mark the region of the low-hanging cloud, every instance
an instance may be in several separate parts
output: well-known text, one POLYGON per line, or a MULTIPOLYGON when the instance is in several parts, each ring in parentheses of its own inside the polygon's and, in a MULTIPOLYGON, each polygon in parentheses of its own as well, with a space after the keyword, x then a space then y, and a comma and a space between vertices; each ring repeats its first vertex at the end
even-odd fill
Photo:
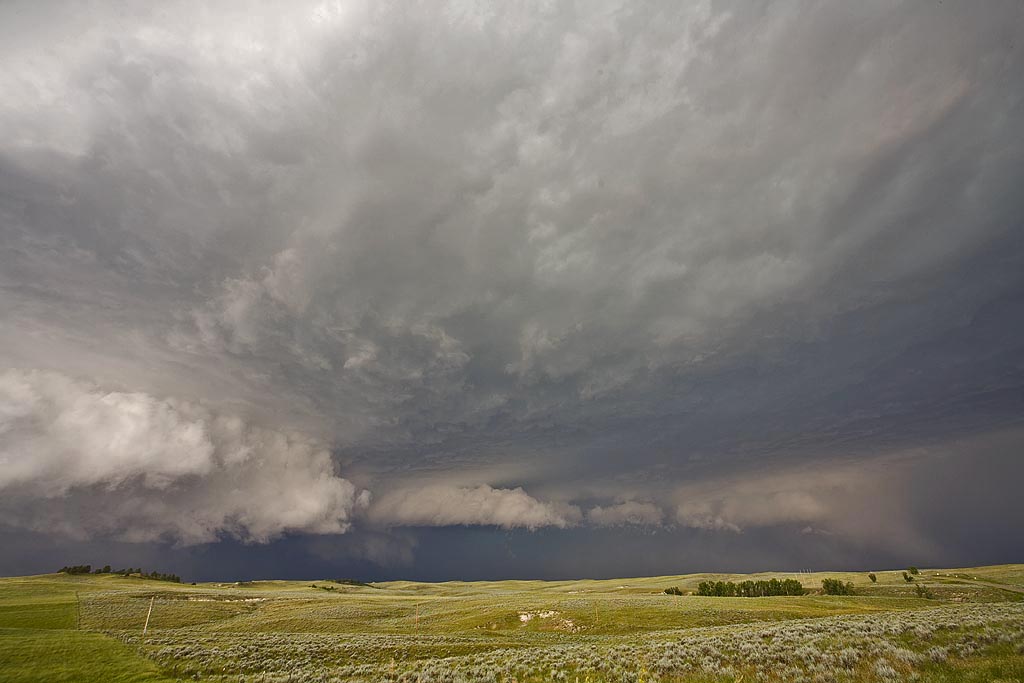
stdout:
POLYGON ((686 526, 699 529, 740 532, 747 527, 773 526, 781 524, 818 522, 831 510, 818 493, 805 490, 764 490, 759 487, 764 481, 758 480, 737 487, 721 497, 696 496, 679 505, 676 512, 677 521, 686 526))
POLYGON ((597 505, 586 511, 586 523, 596 526, 623 526, 627 525, 657 527, 663 524, 665 517, 663 510, 657 505, 651 502, 633 501, 624 501, 604 506, 597 505))
POLYGON ((915 486, 921 472, 930 467, 949 467, 949 461, 958 462, 957 448, 965 445, 946 445, 930 450, 899 450, 864 455, 851 462, 833 458, 822 458, 815 462, 777 467, 770 471, 754 470, 680 485, 671 496, 676 502, 673 521, 681 527, 710 532, 756 535, 770 528, 789 528, 793 533, 839 538, 853 546, 896 549, 924 556, 936 556, 940 546, 917 527, 914 508, 906 499, 906 492, 915 486))
POLYGON ((716 531, 742 532, 746 529, 784 525, 835 525, 843 522, 844 515, 849 511, 851 499, 859 498, 865 500, 871 497, 870 488, 878 485, 872 476, 873 471, 886 471, 891 479, 902 478, 906 473, 899 454, 888 454, 884 456, 866 457, 854 465, 833 463, 826 459, 819 463, 800 466, 780 467, 774 473, 757 470, 682 485, 673 493, 676 500, 675 521, 685 527, 716 531))
POLYGON ((314 439, 251 425, 236 416, 215 414, 200 405, 133 392, 111 391, 49 371, 8 371, 0 374, 0 487, 0 523, 43 529, 59 529, 77 536, 104 535, 133 540, 168 539, 187 544, 209 542, 225 536, 262 543, 287 532, 333 534, 347 531, 354 510, 366 504, 367 494, 336 474, 328 450, 314 439))
POLYGON ((382 495, 379 500, 373 503, 369 511, 369 518, 378 524, 398 526, 443 526, 454 525, 536 529, 543 527, 567 528, 576 524, 582 519, 578 507, 564 503, 542 502, 531 496, 520 487, 509 489, 496 488, 484 484, 474 487, 461 487, 434 485, 412 489, 401 489, 382 495))

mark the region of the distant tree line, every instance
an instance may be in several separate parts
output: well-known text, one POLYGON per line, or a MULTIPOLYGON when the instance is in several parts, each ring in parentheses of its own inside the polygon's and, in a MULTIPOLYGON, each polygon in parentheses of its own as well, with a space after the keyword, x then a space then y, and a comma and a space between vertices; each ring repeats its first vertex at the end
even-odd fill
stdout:
POLYGON ((178 575, 171 573, 162 573, 154 571, 148 572, 144 572, 142 568, 130 568, 112 570, 110 565, 106 565, 101 568, 92 569, 92 565, 79 565, 65 566, 60 569, 58 573, 75 574, 115 574, 123 576, 136 575, 148 579, 182 583, 181 579, 178 575))
MULTIPOLYGON (((91 565, 76 565, 72 566, 68 566, 62 567, 59 571, 59 573, 74 574, 87 574, 92 573, 92 569, 91 565)), ((100 569, 95 573, 103 573, 100 569)))
POLYGON ((737 583, 728 581, 703 581, 698 584, 697 595, 704 596, 727 597, 755 597, 778 596, 799 596, 805 593, 802 583, 795 579, 771 579, 755 581, 748 580, 737 583))
POLYGON ((167 581, 177 583, 181 583, 182 581, 178 575, 171 573, 161 573, 153 571, 148 573, 139 571, 140 577, 154 580, 167 581))

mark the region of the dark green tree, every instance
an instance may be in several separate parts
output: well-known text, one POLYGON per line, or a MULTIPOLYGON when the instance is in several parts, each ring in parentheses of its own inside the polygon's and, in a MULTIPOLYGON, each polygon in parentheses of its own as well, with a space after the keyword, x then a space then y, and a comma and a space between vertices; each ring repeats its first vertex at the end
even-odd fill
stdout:
POLYGON ((746 580, 738 583, 705 581, 698 584, 697 595, 706 596, 729 597, 735 596, 744 597, 790 596, 803 595, 805 591, 801 583, 795 579, 771 579, 756 581, 746 580))
POLYGON ((838 579, 833 579, 829 578, 822 581, 822 588, 824 593, 830 595, 853 595, 854 591, 852 582, 847 582, 845 583, 838 579))

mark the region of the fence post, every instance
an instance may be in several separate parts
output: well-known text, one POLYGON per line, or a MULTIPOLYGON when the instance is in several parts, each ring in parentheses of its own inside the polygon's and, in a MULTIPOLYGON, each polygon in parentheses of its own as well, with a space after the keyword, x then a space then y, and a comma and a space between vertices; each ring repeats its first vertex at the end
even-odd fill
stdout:
POLYGON ((142 637, 145 638, 149 623, 151 614, 153 609, 153 605, 155 600, 155 596, 152 596, 150 605, 148 610, 143 632, 142 637))

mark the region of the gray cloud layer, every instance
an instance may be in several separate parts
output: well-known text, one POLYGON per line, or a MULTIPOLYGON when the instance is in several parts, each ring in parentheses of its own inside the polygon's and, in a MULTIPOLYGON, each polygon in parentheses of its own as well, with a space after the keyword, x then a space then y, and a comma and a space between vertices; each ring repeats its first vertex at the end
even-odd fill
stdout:
MULTIPOLYGON (((767 525, 829 533, 864 542, 844 520, 894 456, 925 464, 956 451, 961 439, 1016 432, 1024 386, 1024 238, 1019 187, 1024 166, 1024 20, 1019 2, 985 3, 747 3, 429 4, 398 7, 377 3, 177 3, 159 8, 7 3, 0 10, 0 128, 0 356, 12 370, 2 376, 2 523, 18 528, 198 543, 229 535, 260 542, 286 533, 340 533, 351 527, 479 525, 507 528, 693 528, 725 533, 767 525)), ((921 533, 910 524, 898 532, 909 544, 921 533)))

